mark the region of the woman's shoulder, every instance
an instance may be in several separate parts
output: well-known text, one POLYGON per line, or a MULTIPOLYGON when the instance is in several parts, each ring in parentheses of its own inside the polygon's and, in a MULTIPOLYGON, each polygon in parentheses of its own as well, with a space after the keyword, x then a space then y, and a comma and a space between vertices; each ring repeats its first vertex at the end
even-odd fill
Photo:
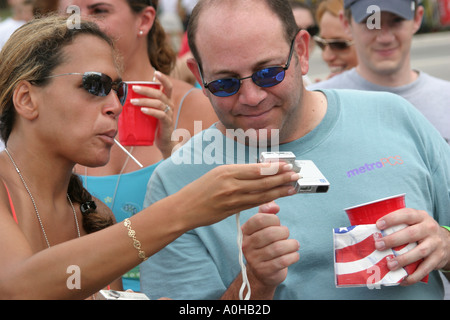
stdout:
POLYGON ((174 113, 177 120, 176 127, 177 128, 187 129, 190 133, 192 137, 196 132, 195 122, 200 122, 203 128, 207 128, 219 120, 207 96, 203 92, 202 90, 186 82, 168 75, 169 80, 171 81, 173 86, 172 95, 172 100, 174 104, 174 113))
POLYGON ((173 97, 181 100, 189 91, 189 96, 201 97, 208 101, 207 97, 203 94, 201 90, 195 87, 191 84, 187 82, 173 77, 169 77, 169 79, 172 83, 173 87, 173 97))
POLYGON ((182 108, 183 111, 187 107, 190 111, 192 116, 198 117, 206 119, 208 119, 209 123, 214 123, 217 119, 214 111, 211 104, 210 100, 206 96, 201 89, 197 88, 190 84, 181 80, 174 78, 169 77, 173 85, 173 92, 172 97, 177 109, 182 108))

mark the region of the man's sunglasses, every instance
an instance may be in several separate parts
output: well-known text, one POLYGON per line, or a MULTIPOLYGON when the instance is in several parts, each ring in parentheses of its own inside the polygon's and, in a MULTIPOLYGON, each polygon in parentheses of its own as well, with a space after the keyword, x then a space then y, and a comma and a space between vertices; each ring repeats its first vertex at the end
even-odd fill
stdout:
POLYGON ((234 95, 239 91, 242 79, 243 80, 251 78, 256 85, 265 88, 274 86, 282 82, 285 77, 285 72, 289 67, 293 52, 295 36, 291 43, 289 56, 284 67, 282 66, 267 67, 257 71, 250 76, 241 78, 237 78, 233 77, 216 80, 206 83, 203 79, 201 71, 200 73, 204 87, 208 89, 213 95, 220 97, 226 97, 234 95))
POLYGON ((87 72, 83 73, 67 73, 49 76, 44 78, 53 78, 68 75, 83 75, 82 82, 83 88, 91 94, 102 97, 108 95, 112 89, 115 91, 121 104, 124 105, 127 95, 127 83, 120 81, 115 82, 107 75, 102 73, 96 72, 87 72))
POLYGON ((330 49, 338 51, 341 51, 346 49, 352 45, 353 45, 353 41, 340 39, 333 39, 327 40, 322 38, 318 36, 314 36, 314 40, 319 47, 323 50, 327 47, 325 46, 330 46, 330 49))

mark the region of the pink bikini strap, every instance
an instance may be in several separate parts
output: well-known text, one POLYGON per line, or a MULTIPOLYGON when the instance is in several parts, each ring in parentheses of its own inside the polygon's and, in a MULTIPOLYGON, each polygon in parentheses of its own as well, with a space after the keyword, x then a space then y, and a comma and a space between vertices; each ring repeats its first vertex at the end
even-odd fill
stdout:
POLYGON ((6 189, 8 195, 9 201, 10 206, 12 211, 13 217, 16 223, 18 224, 18 220, 16 214, 15 209, 13 205, 12 199, 11 198, 10 193, 4 181, 3 183, 6 189))

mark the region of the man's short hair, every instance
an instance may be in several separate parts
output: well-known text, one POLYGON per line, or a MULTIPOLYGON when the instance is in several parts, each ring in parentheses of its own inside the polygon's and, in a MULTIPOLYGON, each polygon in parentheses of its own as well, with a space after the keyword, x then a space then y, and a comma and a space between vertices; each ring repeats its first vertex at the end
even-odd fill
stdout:
MULTIPOLYGON (((199 17, 204 10, 215 5, 221 5, 227 2, 234 1, 239 5, 247 0, 199 0, 191 14, 187 30, 189 46, 191 51, 201 70, 202 71, 200 55, 196 47, 195 38, 199 26, 198 23, 199 17)), ((290 43, 298 31, 298 27, 295 20, 292 9, 287 0, 251 0, 257 2, 264 2, 270 10, 278 16, 284 28, 284 33, 287 43, 290 43)))

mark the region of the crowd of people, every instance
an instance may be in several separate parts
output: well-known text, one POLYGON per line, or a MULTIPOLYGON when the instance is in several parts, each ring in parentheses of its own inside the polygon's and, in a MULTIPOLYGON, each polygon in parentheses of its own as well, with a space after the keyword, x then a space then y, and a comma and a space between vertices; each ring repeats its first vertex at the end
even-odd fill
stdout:
MULTIPOLYGON (((411 68, 410 44, 422 21, 423 9, 416 0, 378 1, 380 28, 368 28, 370 0, 323 0, 314 11, 300 1, 272 0, 208 0, 186 1, 148 0, 38 0, 34 5, 35 18, 23 15, 0 51, 0 160, 0 239, 4 245, 0 253, 0 299, 95 299, 102 288, 143 292, 152 299, 238 299, 244 284, 251 299, 442 299, 448 287, 447 272, 450 268, 450 83, 411 68), (332 228, 349 225, 343 208, 405 192, 407 207, 379 219, 375 225, 381 230, 402 224, 407 228, 375 240, 375 247, 380 251, 415 242, 417 247, 388 261, 392 271, 423 259, 418 268, 398 285, 375 290, 364 288, 335 288, 332 228), (147 97, 133 102, 145 114, 159 119, 155 142, 152 146, 125 146, 126 152, 114 140, 120 133, 116 126, 128 92, 133 90, 147 97), (283 161, 274 165, 255 162, 255 156, 262 150, 294 152, 298 159, 313 160, 332 185, 327 193, 297 195, 292 183, 302 176, 283 161), (320 50, 331 71, 328 77, 319 81, 308 78, 311 51, 320 50), (391 156, 400 157, 402 164, 351 177, 346 173, 367 163, 391 156), (74 290, 67 285, 68 267, 78 266, 81 287, 74 290), (129 85, 128 81, 161 82, 162 90, 129 85), (75 5, 80 11, 80 24, 74 29, 67 25, 75 5), (177 128, 188 132, 191 139, 180 142, 172 136, 177 128), (238 232, 242 229, 242 247, 235 245, 238 232), (238 259, 240 248, 245 258, 245 267, 238 259), (129 155, 143 163, 142 169, 129 155), (428 284, 420 282, 428 275, 428 284), (199 122, 203 131, 196 130, 199 122)), ((17 0, 16 6, 30 3, 17 0)))

